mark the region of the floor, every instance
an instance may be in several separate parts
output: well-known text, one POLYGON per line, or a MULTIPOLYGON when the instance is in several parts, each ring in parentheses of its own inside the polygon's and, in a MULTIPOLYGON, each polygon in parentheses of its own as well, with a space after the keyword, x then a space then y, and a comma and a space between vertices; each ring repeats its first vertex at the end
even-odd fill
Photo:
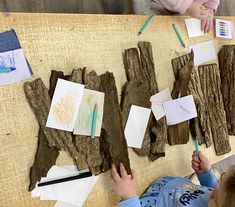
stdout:
MULTIPOLYGON (((65 5, 65 0, 0 0, 0 11, 5 12, 48 12, 71 13, 89 13, 96 14, 94 13, 103 14, 120 14, 125 13, 146 14, 153 13, 152 10, 156 14, 162 14, 162 8, 159 8, 156 3, 153 3, 152 0, 67 0, 65 5)), ((224 15, 222 16, 231 15, 235 15, 235 0, 221 0, 221 2, 216 15, 224 15)))
MULTIPOLYGON (((95 0, 67 0, 65 5, 65 0, 0 0, 0 12, 37 12, 76 13, 106 14, 143 14, 153 14, 166 15, 170 13, 167 12, 158 5, 150 0, 95 0)), ((235 0, 221 0, 220 5, 216 14, 218 15, 227 16, 235 15, 235 0)), ((230 165, 235 165, 235 155, 213 166, 220 172, 227 171, 230 165)))

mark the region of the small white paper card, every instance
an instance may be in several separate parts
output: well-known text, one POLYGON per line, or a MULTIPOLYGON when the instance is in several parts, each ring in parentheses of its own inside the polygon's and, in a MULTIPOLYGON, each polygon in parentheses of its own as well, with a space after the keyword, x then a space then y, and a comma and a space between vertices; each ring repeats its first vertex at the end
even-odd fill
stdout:
POLYGON ((234 29, 233 22, 231 21, 219 19, 216 19, 215 22, 216 33, 216 37, 226 39, 233 39, 234 33, 234 29))
POLYGON ((58 79, 54 94, 51 105, 46 125, 48 127, 63 130, 72 132, 74 128, 75 123, 78 112, 81 102, 84 90, 84 85, 60 79, 58 79))
POLYGON ((196 66, 207 62, 215 60, 217 58, 215 49, 214 42, 213 40, 209 41, 208 41, 196 44, 189 47, 189 49, 194 51, 194 63, 196 66))
POLYGON ((164 116, 165 116, 165 114, 164 109, 162 104, 165 102, 173 100, 172 99, 170 92, 168 87, 167 89, 164 90, 156 94, 150 98, 151 104, 151 108, 156 119, 157 120, 158 120, 164 116))
POLYGON ((193 97, 194 96, 191 95, 187 96, 180 98, 167 102, 163 103, 163 105, 166 116, 167 121, 167 125, 174 125, 191 119, 197 117, 197 113, 196 108, 193 97))
POLYGON ((96 127, 96 131, 95 136, 99 137, 101 132, 101 128, 102 124, 103 116, 104 98, 105 94, 101 92, 92 90, 84 89, 83 97, 81 103, 76 121, 74 129, 74 134, 79 135, 91 136, 91 131, 94 107, 96 103, 98 105, 98 109, 96 127))
POLYGON ((146 108, 133 105, 132 105, 130 110, 124 133, 125 133, 125 137, 127 141, 127 145, 130 147, 139 148, 141 148, 145 133, 148 123, 151 111, 151 109, 146 108))
POLYGON ((193 18, 187 18, 189 19, 185 19, 186 28, 187 28, 189 38, 190 37, 196 37, 201 36, 206 34, 201 30, 201 20, 193 18))
POLYGON ((16 50, 0 53, 0 70, 4 70, 5 69, 12 70, 9 72, 0 73, 0 86, 9 84, 25 80, 29 79, 32 75, 31 74, 27 63, 22 49, 18 49, 16 50))
MULTIPOLYGON (((57 205, 55 206, 68 207, 77 206, 81 207, 84 203, 89 194, 95 185, 98 179, 98 176, 93 176, 85 178, 66 182, 40 187, 36 186, 36 188, 31 192, 32 197, 40 197, 40 200, 55 200, 59 201, 57 205)), ((73 176, 86 171, 88 170, 78 171, 74 166, 68 167, 70 166, 64 167, 52 166, 52 167, 47 174, 47 177, 45 177, 41 178, 41 182, 44 182, 61 178, 73 176)))

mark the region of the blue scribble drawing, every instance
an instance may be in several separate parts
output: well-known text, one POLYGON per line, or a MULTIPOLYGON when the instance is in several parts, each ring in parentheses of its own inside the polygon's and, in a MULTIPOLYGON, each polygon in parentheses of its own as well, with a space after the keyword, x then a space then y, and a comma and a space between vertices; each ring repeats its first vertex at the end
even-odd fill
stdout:
POLYGON ((0 70, 9 70, 9 72, 15 70, 16 70, 15 62, 14 51, 10 51, 12 52, 7 54, 8 55, 0 56, 0 70))

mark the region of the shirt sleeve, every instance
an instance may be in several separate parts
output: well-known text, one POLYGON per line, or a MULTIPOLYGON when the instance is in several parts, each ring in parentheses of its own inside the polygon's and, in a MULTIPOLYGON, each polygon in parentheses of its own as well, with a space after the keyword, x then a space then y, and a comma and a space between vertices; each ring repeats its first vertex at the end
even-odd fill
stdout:
POLYGON ((124 200, 120 202, 119 203, 119 207, 141 207, 140 201, 138 196, 136 196, 129 199, 125 200, 124 200))
POLYGON ((157 2, 161 4, 162 6, 171 11, 180 12, 181 14, 185 13, 190 6, 193 2, 193 0, 154 0, 157 2))
POLYGON ((210 170, 206 173, 198 175, 197 175, 201 185, 212 188, 214 188, 218 187, 218 182, 216 177, 213 171, 211 170, 213 169, 210 170))
POLYGON ((220 0, 210 0, 206 2, 203 4, 203 5, 208 8, 214 9, 216 11, 220 3, 220 0))

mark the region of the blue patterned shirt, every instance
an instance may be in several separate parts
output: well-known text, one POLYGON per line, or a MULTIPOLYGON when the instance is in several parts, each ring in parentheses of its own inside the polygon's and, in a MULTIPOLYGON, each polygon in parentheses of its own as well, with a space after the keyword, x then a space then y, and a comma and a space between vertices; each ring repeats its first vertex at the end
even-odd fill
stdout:
POLYGON ((125 200, 121 201, 119 204, 120 207, 180 207, 203 207, 207 206, 210 196, 212 192, 212 188, 216 188, 218 184, 217 185, 217 180, 212 170, 204 174, 198 176, 201 185, 195 185, 188 179, 180 177, 165 177, 161 179, 155 181, 143 195, 139 197, 138 196, 125 200))

